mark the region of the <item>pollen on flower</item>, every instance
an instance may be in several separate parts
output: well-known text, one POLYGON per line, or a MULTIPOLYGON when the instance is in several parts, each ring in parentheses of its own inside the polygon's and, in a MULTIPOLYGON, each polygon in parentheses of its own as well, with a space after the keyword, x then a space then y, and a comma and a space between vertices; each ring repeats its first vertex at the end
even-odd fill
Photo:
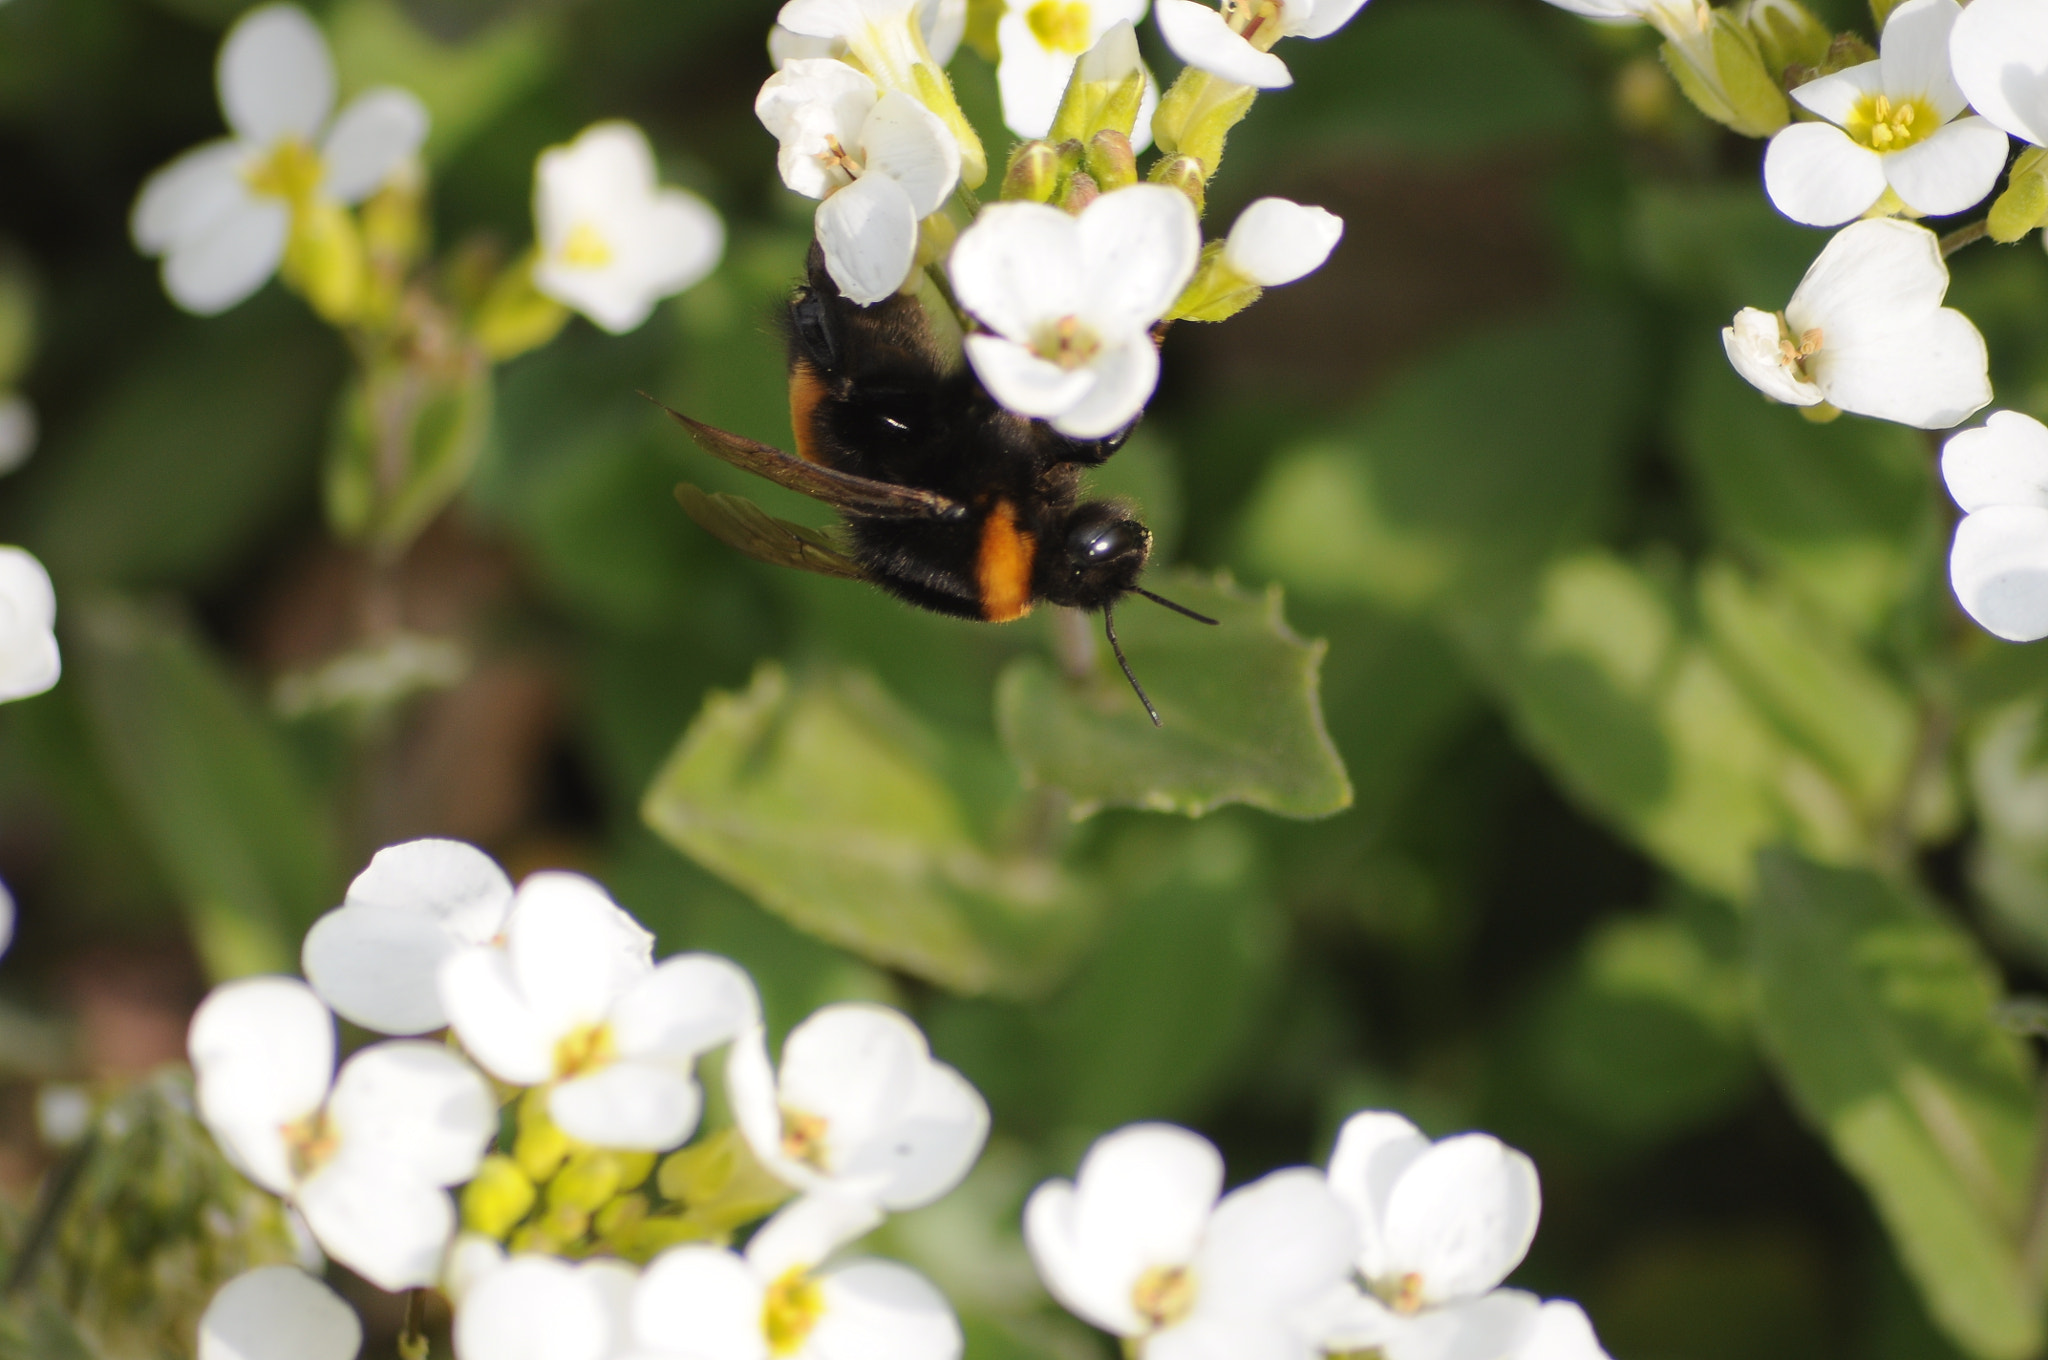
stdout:
POLYGON ((291 1170, 296 1179, 304 1180, 333 1158, 339 1149, 340 1139, 323 1107, 282 1127, 281 1133, 288 1150, 291 1170))
POLYGON ((1136 1311, 1151 1324, 1153 1331, 1169 1328, 1184 1320, 1193 1309, 1197 1291, 1194 1276, 1186 1266, 1150 1267, 1139 1276, 1132 1289, 1132 1304, 1136 1311))
POLYGON ((1399 1277, 1388 1300, 1389 1306, 1402 1315, 1411 1315, 1420 1311, 1425 1303, 1423 1276, 1418 1272, 1409 1272, 1399 1277))
POLYGON ((827 150, 819 154, 818 159, 831 168, 843 172, 850 178, 858 178, 863 172, 863 167, 855 157, 847 151, 835 135, 827 134, 825 138, 827 150))
POLYGON ((609 1026, 602 1024, 578 1026, 562 1037, 555 1046, 554 1064, 557 1077, 564 1079, 593 1072, 607 1065, 615 1055, 615 1046, 609 1026))
POLYGON ((1032 349, 1041 357, 1063 368, 1071 370, 1087 366, 1102 349, 1101 340, 1076 317, 1070 315, 1061 318, 1040 330, 1033 338, 1032 349))
MULTIPOLYGON (((1804 379, 1803 363, 1819 351, 1823 344, 1823 334, 1820 328, 1810 328, 1795 339, 1787 333, 1780 337, 1780 365, 1804 379)), ((1781 331, 1785 327, 1781 321, 1781 331)))
POLYGON ((1274 0, 1224 0, 1222 11, 1228 25, 1260 50, 1268 50, 1282 34, 1278 22, 1281 17, 1281 6, 1274 0))
POLYGON ((1878 152, 1895 152, 1913 145, 1941 127, 1942 121, 1938 114, 1919 98, 1908 99, 1895 103, 1884 93, 1874 93, 1859 100, 1844 123, 1845 128, 1856 142, 1878 152))
POLYGON ((1086 0, 1040 0, 1026 11, 1026 22, 1034 37, 1048 50, 1074 55, 1084 53, 1090 45, 1091 9, 1086 0))
POLYGON ((604 237, 591 222, 578 222, 568 235, 561 250, 562 261, 571 266, 583 268, 600 269, 610 265, 614 259, 613 251, 604 237))
POLYGON ((317 151, 300 137, 287 137, 280 140, 261 158, 245 166, 242 175, 251 192, 263 196, 279 198, 293 205, 303 205, 311 200, 325 174, 324 166, 317 151))
POLYGON ((822 1171, 829 1170, 826 1164, 826 1139, 829 1122, 823 1117, 785 1108, 782 1113, 782 1150, 784 1155, 794 1160, 806 1163, 822 1171))
POLYGON ((787 1271, 768 1285, 763 1305, 762 1328, 772 1356, 789 1356, 799 1351, 825 1311, 823 1290, 802 1265, 787 1271))

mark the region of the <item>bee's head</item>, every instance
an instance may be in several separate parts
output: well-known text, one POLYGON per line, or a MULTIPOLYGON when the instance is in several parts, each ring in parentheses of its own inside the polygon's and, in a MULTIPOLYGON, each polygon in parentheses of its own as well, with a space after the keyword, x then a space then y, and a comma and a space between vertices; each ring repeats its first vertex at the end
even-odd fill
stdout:
POLYGON ((1109 502, 1085 502, 1071 511, 1045 559, 1047 578, 1042 582, 1041 593, 1053 603, 1095 610, 1134 590, 1151 551, 1151 534, 1144 524, 1131 516, 1125 507, 1109 502))

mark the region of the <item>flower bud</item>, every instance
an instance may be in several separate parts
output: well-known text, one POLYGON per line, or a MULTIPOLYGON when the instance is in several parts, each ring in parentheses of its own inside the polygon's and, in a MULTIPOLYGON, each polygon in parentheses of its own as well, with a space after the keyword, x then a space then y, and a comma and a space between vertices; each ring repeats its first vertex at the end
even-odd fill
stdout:
POLYGON ((572 1150, 571 1140, 552 1121, 547 1112, 547 1087, 535 1087, 519 1101, 518 1128, 512 1155, 520 1170, 535 1183, 545 1182, 552 1177, 572 1150))
POLYGON ((1790 122, 1790 108, 1778 76, 1767 66, 1755 36, 1728 10, 1712 8, 1702 2, 1692 14, 1658 11, 1651 18, 1667 39, 1660 53, 1680 88, 1701 112, 1742 135, 1767 138, 1790 122))
POLYGON ((1128 20, 1116 23, 1077 61, 1048 135, 1055 140, 1070 139, 1087 142, 1100 130, 1113 129, 1129 137, 1135 124, 1149 77, 1140 55, 1132 24, 1128 20))
POLYGON ((471 321, 471 331, 490 358, 500 362, 539 347, 553 339, 570 317, 569 310, 558 301, 540 292, 534 283, 533 268, 536 257, 531 250, 500 273, 486 290, 471 321))
POLYGON ((344 326, 359 316, 366 283, 366 263, 362 236, 353 218, 337 204, 327 200, 315 200, 295 209, 281 271, 285 281, 301 293, 323 320, 344 326))
POLYGON ((1135 184, 1137 177, 1136 156, 1129 137, 1126 133, 1113 128, 1104 128, 1096 133, 1089 143, 1084 162, 1087 171, 1105 193, 1135 184))
POLYGON ((1059 155, 1050 142, 1043 140, 1022 142, 1013 153, 1002 184, 1001 197, 1005 200, 1048 202, 1057 189, 1061 168, 1059 155))
POLYGON ((1149 176, 1150 181, 1180 190, 1192 200, 1199 214, 1205 209, 1205 190, 1207 175, 1202 163, 1194 157, 1184 155, 1165 158, 1156 163, 1149 176))
POLYGON ((536 1187, 513 1159, 499 1153, 484 1158, 475 1176, 461 1191, 462 1222, 466 1228, 502 1242, 531 1209, 536 1199, 536 1187))
POLYGON ((1832 38, 1831 31, 1797 0, 1749 0, 1742 13, 1743 21, 1756 42, 1768 70, 1781 76, 1788 68, 1816 66, 1825 60, 1832 38))
POLYGON ((548 1183, 547 1200, 551 1211, 572 1208, 587 1213, 595 1211, 611 1199, 620 1189, 620 1169, 612 1155, 601 1149, 583 1148, 571 1155, 548 1183))
POLYGON ((648 1218, 649 1203, 645 1196, 637 1194, 625 1194, 614 1199, 599 1210, 592 1222, 596 1233, 607 1242, 617 1247, 632 1239, 648 1218))
POLYGON ((1200 163, 1206 177, 1218 168, 1228 132, 1248 111, 1259 91, 1255 88, 1226 81, 1191 66, 1186 68, 1162 97, 1153 119, 1154 140, 1166 157, 1186 155, 1200 163))
POLYGON ((1086 171, 1077 171, 1069 176, 1061 196, 1059 207, 1071 214, 1078 214, 1101 195, 1101 187, 1086 171))
POLYGON ((2014 244, 2035 228, 2048 224, 2048 150, 2031 147, 2021 153, 2012 166, 2007 189, 1994 201, 1987 218, 1987 230, 1992 239, 2002 244, 2014 244))

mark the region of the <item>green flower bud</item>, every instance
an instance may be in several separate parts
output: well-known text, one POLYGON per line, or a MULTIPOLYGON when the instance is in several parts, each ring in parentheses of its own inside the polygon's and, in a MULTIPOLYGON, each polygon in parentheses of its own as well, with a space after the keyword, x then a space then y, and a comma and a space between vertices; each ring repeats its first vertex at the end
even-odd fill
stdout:
POLYGON ((1149 176, 1150 181, 1181 190, 1193 201, 1199 215, 1205 208, 1205 200, 1207 172, 1200 161, 1190 156, 1173 156, 1156 162, 1149 176))
POLYGON ((528 1091, 519 1102, 518 1129, 512 1154, 520 1169, 536 1184, 552 1178, 572 1150, 572 1140, 556 1126, 548 1116, 546 1106, 547 1087, 537 1087, 528 1091))
POLYGON ((2003 244, 2013 244, 2037 227, 2048 225, 2048 150, 2031 146, 2017 158, 2010 172, 2008 187, 1994 202, 1987 216, 1987 231, 1993 240, 2003 244))
POLYGON ((1230 267, 1225 258, 1225 243, 1220 241, 1207 244, 1195 276, 1167 314, 1165 320, 1219 321, 1235 314, 1258 299, 1264 293, 1261 286, 1230 267))
POLYGON ((1057 189, 1061 171, 1060 156, 1051 143, 1042 139, 1022 142, 1012 154, 1002 185, 1001 199, 1041 202, 1049 202, 1057 189))
POLYGON ((1198 162, 1206 178, 1218 169, 1229 130, 1245 116, 1259 92, 1255 88, 1226 81, 1188 66, 1163 96, 1153 118, 1154 140, 1165 157, 1187 156, 1198 162))
POLYGON ((1729 10, 1709 8, 1702 2, 1693 20, 1668 16, 1655 21, 1667 39, 1660 52, 1679 87, 1703 114, 1745 136, 1769 137, 1790 122, 1790 109, 1778 76, 1766 64, 1755 37, 1729 10))
POLYGON ((638 1194, 625 1194, 613 1200, 598 1211, 593 1221, 596 1234, 607 1243, 617 1248, 635 1240, 635 1236, 649 1215, 649 1203, 646 1197, 638 1194))
POLYGON ((1101 194, 1101 188, 1086 171, 1077 171, 1069 176, 1062 193, 1059 206, 1071 214, 1077 214, 1083 210, 1101 194))
POLYGON ((620 1188, 620 1169, 613 1155, 603 1149, 583 1148, 572 1153, 548 1183, 547 1200, 550 1210, 573 1208, 587 1213, 594 1212, 612 1198, 620 1188))
POLYGON ((655 1182, 662 1197, 686 1206, 691 1222, 706 1235, 719 1235, 767 1214, 789 1197, 790 1190, 760 1165, 736 1129, 727 1128, 663 1159, 655 1182))
POLYGON ((1789 68, 1815 66, 1824 61, 1832 41, 1831 31, 1796 0, 1749 0, 1742 12, 1742 20, 1755 40, 1768 70, 1782 77, 1789 68))
POLYGON ((1054 140, 1072 139, 1086 143, 1099 131, 1111 128, 1128 136, 1134 128, 1145 89, 1145 74, 1132 26, 1125 22, 1112 26, 1096 44, 1077 61, 1048 135, 1054 140))
POLYGON ((474 1177, 461 1191, 462 1222, 466 1228, 502 1242, 532 1208, 537 1194, 534 1183, 513 1159, 502 1154, 493 1154, 485 1158, 474 1177))
POLYGON ((1089 142, 1084 162, 1087 171, 1105 193, 1135 184, 1138 178, 1136 156, 1127 133, 1112 128, 1104 128, 1096 133, 1089 142))
POLYGON ((295 210, 280 273, 287 283, 301 294, 323 319, 335 325, 348 325, 360 316, 367 274, 363 239, 355 221, 344 208, 326 199, 313 199, 295 210))

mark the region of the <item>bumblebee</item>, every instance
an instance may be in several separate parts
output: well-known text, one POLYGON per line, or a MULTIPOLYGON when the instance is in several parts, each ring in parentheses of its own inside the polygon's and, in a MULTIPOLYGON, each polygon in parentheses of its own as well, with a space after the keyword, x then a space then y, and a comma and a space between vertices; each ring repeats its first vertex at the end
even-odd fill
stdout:
POLYGON ((711 427, 665 407, 707 453, 832 506, 843 517, 842 531, 829 534, 774 518, 744 499, 679 485, 676 495, 692 518, 723 542, 760 560, 874 584, 908 603, 950 616, 1000 623, 1022 618, 1039 601, 1103 613, 1106 636, 1121 667, 1155 726, 1160 718, 1125 658, 1114 629, 1114 604, 1135 593, 1208 625, 1217 622, 1144 589, 1138 583, 1151 553, 1152 533, 1117 501, 1080 499, 1080 478, 1123 446, 1131 427, 1101 440, 1076 440, 995 403, 956 351, 935 335, 921 303, 901 293, 867 308, 841 297, 814 244, 806 277, 788 306, 789 388, 795 454, 711 427))

